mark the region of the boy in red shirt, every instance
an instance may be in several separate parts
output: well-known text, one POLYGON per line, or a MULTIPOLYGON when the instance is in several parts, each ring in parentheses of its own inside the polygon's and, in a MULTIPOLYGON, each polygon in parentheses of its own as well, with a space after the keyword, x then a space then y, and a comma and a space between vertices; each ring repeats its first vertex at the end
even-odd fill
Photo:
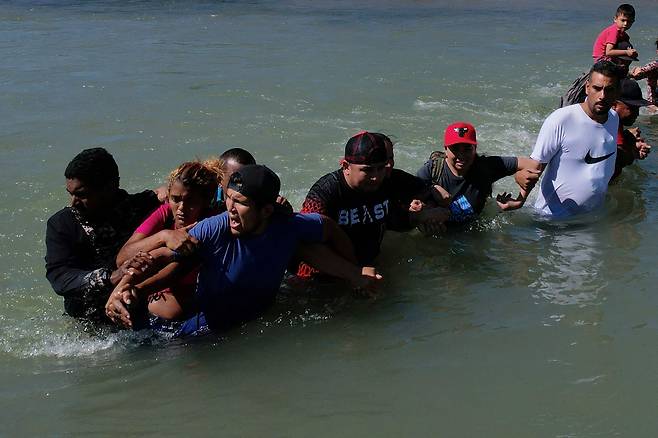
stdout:
POLYGON ((631 28, 635 20, 635 11, 632 5, 628 4, 621 4, 618 8, 612 24, 603 30, 598 36, 594 43, 592 56, 595 62, 602 60, 616 61, 611 57, 626 56, 633 58, 637 58, 637 52, 629 43, 629 48, 625 49, 616 49, 615 46, 621 41, 629 42, 630 38, 626 31, 631 28))

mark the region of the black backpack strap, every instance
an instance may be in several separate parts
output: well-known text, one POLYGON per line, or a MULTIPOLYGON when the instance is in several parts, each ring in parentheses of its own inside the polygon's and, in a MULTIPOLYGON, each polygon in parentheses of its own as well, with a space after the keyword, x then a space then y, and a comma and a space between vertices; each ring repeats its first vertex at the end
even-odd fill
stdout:
POLYGON ((445 152, 441 151, 435 151, 431 153, 429 158, 430 164, 430 172, 432 184, 437 184, 443 173, 444 163, 446 156, 445 152))

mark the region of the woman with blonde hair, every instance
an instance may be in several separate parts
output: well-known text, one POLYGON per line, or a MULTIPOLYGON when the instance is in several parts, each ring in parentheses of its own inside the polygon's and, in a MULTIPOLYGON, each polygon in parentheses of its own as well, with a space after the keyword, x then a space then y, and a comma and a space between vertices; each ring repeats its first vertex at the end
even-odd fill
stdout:
MULTIPOLYGON (((180 234, 174 230, 189 229, 202 219, 217 214, 217 204, 216 199, 217 189, 221 186, 223 175, 223 159, 211 158, 204 161, 197 160, 183 163, 171 172, 168 181, 168 201, 153 212, 136 230, 119 252, 116 262, 119 267, 124 261, 136 256, 148 257, 147 252, 164 246, 177 247, 180 234)), ((195 270, 174 284, 147 297, 149 314, 169 320, 184 318, 191 307, 197 271, 195 270)))

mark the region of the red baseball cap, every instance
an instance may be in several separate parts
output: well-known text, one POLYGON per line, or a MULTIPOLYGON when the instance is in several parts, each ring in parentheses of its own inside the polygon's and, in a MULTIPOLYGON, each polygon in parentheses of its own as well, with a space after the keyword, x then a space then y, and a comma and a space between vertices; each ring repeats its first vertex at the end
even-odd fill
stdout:
POLYGON ((477 145, 476 134, 475 128, 471 124, 464 122, 455 122, 447 127, 445 130, 444 139, 444 145, 446 148, 455 144, 464 143, 475 145, 477 145))

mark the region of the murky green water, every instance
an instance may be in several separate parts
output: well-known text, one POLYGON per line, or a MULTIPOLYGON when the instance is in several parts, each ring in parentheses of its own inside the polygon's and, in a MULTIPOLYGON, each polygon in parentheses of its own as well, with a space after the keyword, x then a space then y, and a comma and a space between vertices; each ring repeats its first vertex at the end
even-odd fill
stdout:
MULTIPOLYGON (((158 185, 177 163, 194 156, 204 157, 232 146, 244 146, 282 175, 284 193, 297 207, 316 178, 335 168, 346 138, 361 129, 381 130, 396 138, 396 166, 414 172, 437 144, 440 131, 451 121, 465 118, 476 125, 482 153, 528 155, 544 118, 556 107, 559 95, 589 63, 593 38, 609 21, 617 4, 587 0, 582 2, 468 1, 462 2, 351 2, 13 1, 0 4, 0 185, 0 436, 91 434, 262 436, 655 436, 657 432, 658 341, 656 249, 658 194, 656 156, 630 168, 609 193, 606 212, 575 223, 541 224, 527 210, 501 215, 492 204, 471 230, 434 239, 389 233, 379 265, 387 278, 382 297, 374 303, 353 298, 347 290, 325 287, 309 291, 285 288, 278 305, 263 318, 219 337, 171 344, 142 333, 92 332, 62 314, 62 303, 43 278, 45 220, 67 202, 62 169, 84 147, 103 145, 116 156, 125 188, 134 191, 158 185)), ((630 34, 643 62, 652 58, 658 12, 653 1, 634 2, 639 16, 630 34)), ((658 144, 658 118, 641 116, 638 123, 652 144, 658 144)), ((497 191, 514 188, 511 180, 496 185, 497 191)))

